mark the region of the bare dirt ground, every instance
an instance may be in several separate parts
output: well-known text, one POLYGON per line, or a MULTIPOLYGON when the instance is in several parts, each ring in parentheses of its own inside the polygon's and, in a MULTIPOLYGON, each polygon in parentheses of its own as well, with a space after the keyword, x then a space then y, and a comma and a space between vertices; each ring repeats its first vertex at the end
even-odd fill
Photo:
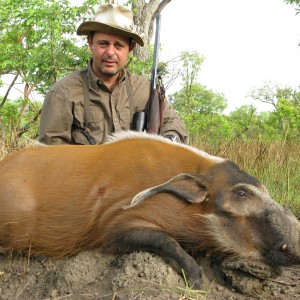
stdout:
POLYGON ((204 257, 198 260, 203 276, 203 287, 201 291, 194 291, 186 287, 184 281, 161 257, 145 252, 137 252, 126 255, 109 255, 103 254, 98 251, 88 251, 71 258, 56 260, 41 256, 28 257, 24 255, 0 255, 0 299, 22 299, 26 300, 67 299, 96 299, 105 300, 112 299, 116 300, 139 299, 172 299, 176 300, 199 299, 229 299, 233 300, 258 299, 300 299, 300 266, 284 268, 282 274, 275 278, 263 279, 267 275, 271 272, 262 266, 256 266, 256 271, 248 273, 251 262, 246 266, 242 264, 238 270, 233 266, 215 263, 208 257, 204 257))

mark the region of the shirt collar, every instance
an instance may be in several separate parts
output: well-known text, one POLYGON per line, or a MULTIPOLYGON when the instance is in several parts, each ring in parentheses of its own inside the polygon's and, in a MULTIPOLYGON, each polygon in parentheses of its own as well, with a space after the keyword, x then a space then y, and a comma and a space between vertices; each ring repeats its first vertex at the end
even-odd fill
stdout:
POLYGON ((96 90, 98 89, 100 85, 103 85, 102 81, 96 76, 92 70, 92 59, 90 59, 88 66, 88 74, 90 83, 90 87, 96 90))

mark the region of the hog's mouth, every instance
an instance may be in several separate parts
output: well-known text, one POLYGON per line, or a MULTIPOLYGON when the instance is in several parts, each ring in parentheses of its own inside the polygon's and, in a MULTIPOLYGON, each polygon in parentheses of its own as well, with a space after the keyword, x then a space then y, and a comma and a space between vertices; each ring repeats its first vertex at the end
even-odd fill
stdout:
POLYGON ((283 255, 287 257, 293 264, 299 264, 300 262, 300 257, 295 255, 294 254, 290 252, 288 245, 284 244, 280 249, 280 250, 282 254, 283 255))
POLYGON ((267 258, 270 263, 273 263, 280 266, 285 266, 289 265, 300 264, 300 256, 293 253, 292 252, 287 244, 283 244, 283 245, 277 248, 273 249, 268 253, 267 258))

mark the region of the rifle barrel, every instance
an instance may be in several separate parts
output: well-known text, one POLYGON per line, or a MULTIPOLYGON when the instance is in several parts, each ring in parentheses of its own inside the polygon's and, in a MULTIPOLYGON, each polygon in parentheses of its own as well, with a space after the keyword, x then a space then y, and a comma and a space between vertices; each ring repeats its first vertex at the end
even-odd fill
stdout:
POLYGON ((159 52, 160 34, 160 28, 161 16, 159 13, 156 17, 156 26, 155 39, 153 57, 153 63, 151 81, 151 90, 155 89, 156 87, 157 72, 159 59, 159 52))

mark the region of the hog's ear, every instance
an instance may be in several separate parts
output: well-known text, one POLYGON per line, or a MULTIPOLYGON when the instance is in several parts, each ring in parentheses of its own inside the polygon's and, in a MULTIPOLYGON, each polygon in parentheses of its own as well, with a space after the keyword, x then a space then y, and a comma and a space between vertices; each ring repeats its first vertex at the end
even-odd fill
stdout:
POLYGON ((199 203, 205 200, 208 196, 208 192, 204 181, 201 177, 190 175, 191 174, 182 173, 172 178, 168 181, 162 184, 145 190, 137 194, 133 199, 130 205, 123 208, 130 208, 139 204, 146 200, 148 198, 156 194, 161 193, 167 193, 172 194, 180 198, 192 203, 199 203))

